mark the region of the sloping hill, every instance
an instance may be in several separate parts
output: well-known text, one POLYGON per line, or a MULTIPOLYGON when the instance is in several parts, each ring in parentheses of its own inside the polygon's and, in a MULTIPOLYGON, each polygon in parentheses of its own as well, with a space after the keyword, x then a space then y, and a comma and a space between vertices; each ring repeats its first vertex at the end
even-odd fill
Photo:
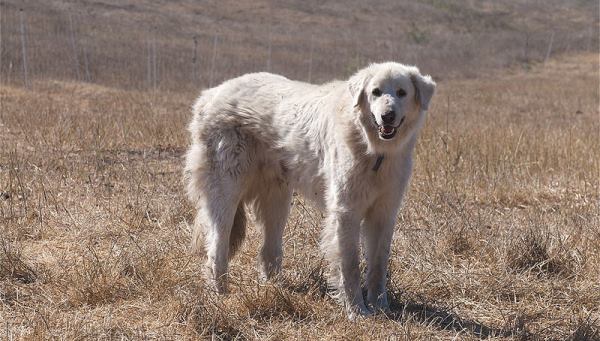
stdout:
POLYGON ((176 88, 205 86, 241 73, 267 69, 298 79, 317 81, 344 76, 368 62, 392 59, 415 64, 438 78, 475 76, 490 68, 497 68, 544 59, 549 54, 598 49, 598 2, 591 0, 569 1, 543 1, 509 0, 489 1, 427 0, 322 2, 318 1, 155 1, 146 0, 138 1, 63 1, 5 0, 0 3, 1 17, 1 52, 0 74, 4 83, 23 83, 23 40, 28 62, 28 76, 86 80, 119 86, 176 88), (22 26, 19 8, 24 9, 22 26))

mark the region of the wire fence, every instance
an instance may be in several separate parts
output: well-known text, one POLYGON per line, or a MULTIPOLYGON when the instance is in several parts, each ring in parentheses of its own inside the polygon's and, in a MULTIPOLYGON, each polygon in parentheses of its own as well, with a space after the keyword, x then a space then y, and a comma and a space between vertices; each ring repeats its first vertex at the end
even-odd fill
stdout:
POLYGON ((368 62, 390 60, 419 65, 421 69, 440 78, 457 76, 471 77, 487 69, 547 60, 553 55, 574 51, 599 51, 597 24, 569 31, 564 30, 520 32, 512 31, 469 33, 443 32, 429 33, 416 27, 405 34, 374 34, 366 32, 339 32, 335 34, 319 34, 309 29, 299 32, 297 27, 275 27, 267 22, 261 30, 248 32, 217 29, 182 33, 174 33, 154 27, 146 30, 134 21, 126 23, 111 21, 94 14, 70 11, 43 13, 4 6, 0 14, 0 76, 3 83, 16 84, 31 88, 31 80, 49 78, 81 81, 135 89, 193 89, 215 85, 227 78, 252 71, 269 71, 282 74, 295 79, 318 82, 337 77, 344 77, 368 62))

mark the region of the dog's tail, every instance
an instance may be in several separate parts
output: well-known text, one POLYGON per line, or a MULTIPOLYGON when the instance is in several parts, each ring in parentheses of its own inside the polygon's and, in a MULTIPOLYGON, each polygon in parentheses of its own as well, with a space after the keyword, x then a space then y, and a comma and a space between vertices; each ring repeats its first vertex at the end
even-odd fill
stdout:
POLYGON ((247 223, 246 214, 244 208, 244 203, 240 202, 235 213, 233 225, 231 231, 229 242, 229 258, 231 259, 235 254, 238 250, 242 243, 245 237, 246 233, 246 227, 247 223))

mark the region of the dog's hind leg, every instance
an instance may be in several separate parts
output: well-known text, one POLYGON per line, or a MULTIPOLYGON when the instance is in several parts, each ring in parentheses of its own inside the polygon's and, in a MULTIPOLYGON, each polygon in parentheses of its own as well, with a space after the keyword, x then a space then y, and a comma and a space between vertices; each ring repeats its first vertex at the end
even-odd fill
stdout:
POLYGON ((202 201, 198 210, 197 224, 196 228, 202 228, 204 237, 204 243, 207 259, 205 265, 206 276, 209 285, 219 293, 223 293, 227 292, 227 269, 229 260, 240 241, 236 236, 232 236, 233 232, 239 234, 239 231, 232 232, 232 230, 238 209, 239 200, 240 194, 238 185, 228 179, 223 179, 211 185, 202 201), (231 245, 232 241, 237 245, 231 245))
POLYGON ((188 193, 198 209, 192 240, 193 246, 198 247, 203 236, 206 255, 206 277, 210 286, 220 293, 227 292, 227 273, 228 261, 242 241, 245 231, 245 214, 240 203, 243 192, 244 179, 247 175, 248 165, 247 140, 244 135, 235 130, 223 130, 219 135, 205 141, 203 145, 194 146, 187 155, 186 176, 188 183, 188 193))
POLYGON ((282 241, 285 224, 290 210, 290 206, 292 195, 291 189, 284 183, 280 181, 273 181, 273 183, 266 184, 256 195, 252 205, 256 219, 256 223, 262 232, 263 236, 263 241, 259 255, 259 264, 260 278, 265 281, 277 274, 281 270, 282 254, 282 241))
POLYGON ((239 249, 245 237, 246 233, 247 218, 245 213, 244 206, 242 202, 240 202, 236 211, 232 228, 230 235, 229 246, 229 259, 233 258, 233 257, 239 249))

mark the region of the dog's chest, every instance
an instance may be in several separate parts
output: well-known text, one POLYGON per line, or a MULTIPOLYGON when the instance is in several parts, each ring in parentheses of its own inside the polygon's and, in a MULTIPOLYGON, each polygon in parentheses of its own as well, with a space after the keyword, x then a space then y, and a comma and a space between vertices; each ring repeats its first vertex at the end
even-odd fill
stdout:
POLYGON ((319 207, 324 207, 325 203, 325 182, 323 177, 319 173, 316 168, 308 172, 304 169, 297 169, 292 172, 290 182, 295 191, 301 194, 305 198, 309 200, 319 207))
POLYGON ((323 209, 327 208, 327 193, 338 193, 343 201, 347 201, 349 205, 361 210, 368 206, 384 192, 394 187, 396 182, 394 177, 389 174, 393 172, 393 167, 382 160, 378 161, 374 158, 373 162, 367 162, 363 165, 356 165, 347 168, 342 166, 318 167, 311 167, 306 164, 302 167, 292 168, 289 173, 289 182, 295 191, 312 202, 318 207, 323 209), (329 174, 324 170, 330 170, 329 174), (376 168, 376 163, 380 164, 376 168), (331 186, 336 188, 327 188, 331 186))

